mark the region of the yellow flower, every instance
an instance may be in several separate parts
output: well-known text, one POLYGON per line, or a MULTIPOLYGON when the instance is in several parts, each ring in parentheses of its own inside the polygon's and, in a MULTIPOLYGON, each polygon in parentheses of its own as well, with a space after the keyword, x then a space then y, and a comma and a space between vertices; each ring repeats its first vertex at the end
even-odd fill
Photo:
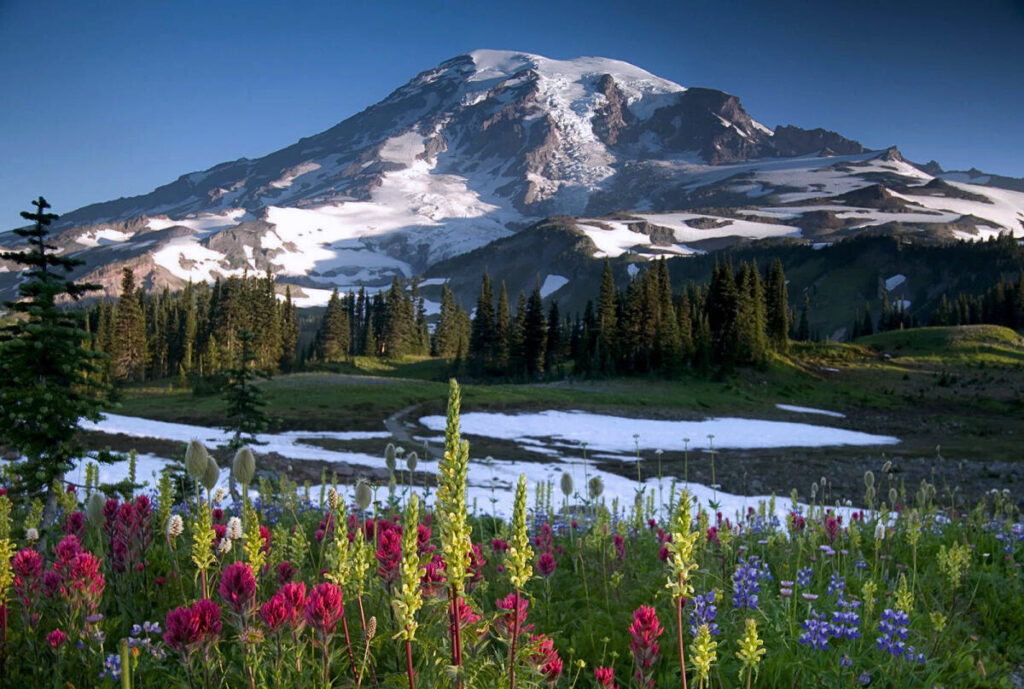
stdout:
POLYGON ((419 498, 414 492, 406 509, 406 517, 402 538, 402 546, 403 558, 401 568, 402 572, 401 585, 391 603, 400 626, 400 631, 393 637, 413 641, 418 625, 415 619, 416 612, 422 607, 422 598, 420 590, 420 581, 426 569, 421 566, 417 548, 419 517, 418 519, 419 498))
POLYGON ((512 523, 512 531, 506 563, 512 585, 516 589, 522 589, 532 576, 532 568, 533 552, 528 536, 526 522, 526 477, 521 474, 518 482, 515 496, 512 523))
POLYGON ((666 545, 670 554, 669 561, 673 575, 668 578, 666 586, 672 592, 672 596, 677 599, 684 599, 692 597, 694 592, 692 584, 689 579, 692 571, 697 569, 694 553, 695 543, 700 534, 696 531, 692 531, 690 507, 691 498, 689 492, 683 489, 677 503, 671 526, 672 541, 666 545))
POLYGON ((694 665, 697 669, 699 684, 702 688, 708 678, 711 665, 715 662, 716 656, 717 643, 711 637, 709 625, 703 623, 698 629, 696 638, 691 646, 691 652, 694 665))
POLYGON ((756 667, 766 652, 758 635, 755 619, 747 618, 745 622, 745 634, 739 642, 740 650, 736 653, 736 657, 741 660, 742 664, 739 675, 741 680, 752 671, 756 671, 756 667))
POLYGON ((908 585, 905 574, 901 573, 899 578, 895 595, 897 609, 906 613, 910 613, 913 608, 914 596, 908 585))

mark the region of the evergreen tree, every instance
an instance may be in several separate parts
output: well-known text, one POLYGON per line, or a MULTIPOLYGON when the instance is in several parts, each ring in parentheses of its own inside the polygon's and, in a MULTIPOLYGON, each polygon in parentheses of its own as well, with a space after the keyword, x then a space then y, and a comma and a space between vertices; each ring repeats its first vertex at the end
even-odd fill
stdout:
POLYGON ((548 312, 547 321, 547 337, 545 349, 544 371, 550 374, 562 364, 564 344, 563 339, 563 327, 556 299, 552 299, 548 312))
POLYGON ((545 357, 545 349, 547 341, 547 328, 539 282, 538 282, 527 303, 524 322, 523 341, 523 352, 526 375, 531 378, 539 376, 544 371, 545 357))
POLYGON ((739 314, 739 294, 731 265, 715 265, 708 291, 706 307, 711 338, 712 358, 729 370, 737 361, 738 347, 737 321, 739 314))
POLYGON ((347 361, 350 349, 350 325, 347 310, 335 287, 330 297, 316 337, 316 358, 323 362, 334 363, 347 361))
POLYGON ((596 317, 597 332, 596 353, 599 368, 604 372, 611 372, 615 357, 615 338, 617 330, 617 307, 618 297, 612 273, 610 262, 605 259, 596 317))
POLYGON ((809 322, 809 296, 805 291, 802 307, 800 313, 799 323, 796 332, 796 339, 800 341, 809 341, 811 337, 809 322))
MULTIPOLYGON (((37 212, 20 214, 34 223, 31 227, 15 229, 14 234, 29 241, 27 251, 0 252, 0 258, 24 267, 18 301, 5 303, 5 307, 19 316, 0 330, 0 434, 7 443, 25 456, 26 460, 19 468, 20 489, 33 493, 62 480, 72 461, 84 452, 78 431, 79 418, 98 421, 109 389, 100 382, 102 354, 85 346, 89 334, 82 326, 82 314, 58 308, 58 301, 66 297, 75 300, 99 286, 72 282, 65 277, 83 261, 56 254, 57 247, 46 242, 49 224, 59 216, 45 211, 51 206, 40 196, 33 204, 37 212)), ((50 491, 47 498, 46 521, 53 519, 57 496, 50 491)))
POLYGON ((144 314, 140 301, 140 296, 136 291, 132 268, 124 267, 121 285, 121 293, 117 306, 112 343, 113 350, 112 354, 113 370, 116 379, 122 381, 139 381, 144 378, 147 359, 146 326, 144 314))
POLYGON ((401 357, 414 352, 419 341, 419 332, 416 326, 414 309, 411 298, 405 294, 401 283, 396 275, 385 299, 385 304, 381 334, 382 353, 386 356, 394 358, 401 357))
POLYGON ((454 294, 446 283, 442 288, 440 312, 438 321, 435 328, 433 351, 434 355, 449 360, 458 359, 460 355, 461 337, 461 317, 458 308, 455 303, 454 294))
POLYGON ((516 313, 510 329, 509 362, 509 375, 514 378, 521 378, 525 376, 527 367, 525 349, 525 337, 527 304, 525 295, 521 290, 518 297, 516 313))
POLYGON ((280 308, 281 351, 279 366, 284 372, 290 372, 296 368, 299 331, 298 327, 297 314, 292 298, 290 285, 285 284, 285 299, 280 308))
POLYGON ((495 322, 494 350, 493 355, 494 369, 502 373, 507 370, 509 361, 509 334, 511 325, 507 292, 505 282, 502 281, 495 322))
POLYGON ((777 258, 772 264, 768 277, 766 287, 766 323, 768 339, 771 345, 776 351, 783 352, 788 351, 789 341, 788 335, 789 329, 789 300, 787 284, 781 261, 777 258))
POLYGON ((233 434, 229 444, 229 448, 236 449, 245 445, 260 444, 255 435, 266 431, 269 425, 269 421, 263 409, 266 403, 262 391, 255 383, 260 378, 265 378, 266 374, 255 367, 257 359, 253 333, 243 327, 238 333, 239 353, 232 368, 228 369, 224 398, 227 404, 226 414, 228 422, 225 430, 233 434))
POLYGON ((480 291, 472 324, 470 348, 470 353, 475 369, 478 373, 485 373, 493 368, 493 355, 496 330, 493 292, 489 275, 485 271, 482 278, 480 291))

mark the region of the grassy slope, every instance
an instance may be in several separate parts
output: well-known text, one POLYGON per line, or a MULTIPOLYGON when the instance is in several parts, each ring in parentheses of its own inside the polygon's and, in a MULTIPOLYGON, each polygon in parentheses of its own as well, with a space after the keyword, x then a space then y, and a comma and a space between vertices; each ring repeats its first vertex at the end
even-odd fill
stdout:
MULTIPOLYGON (((464 385, 464 410, 494 410, 572 408, 652 418, 691 418, 719 414, 795 419, 774 407, 777 402, 843 411, 849 418, 827 422, 870 432, 892 434, 904 439, 903 452, 927 456, 935 453, 935 444, 978 458, 987 453, 995 459, 1020 459, 1016 430, 1024 413, 1024 340, 1011 330, 990 326, 927 328, 878 334, 851 344, 796 344, 788 357, 774 359, 764 370, 746 369, 721 381, 691 375, 675 381, 636 378, 516 385, 464 385)), ((446 396, 446 368, 443 362, 428 359, 389 364, 361 358, 338 370, 278 376, 263 383, 269 411, 279 429, 380 429, 384 416, 415 404, 419 413, 443 413, 446 396)), ((125 389, 119 413, 212 426, 223 422, 223 404, 218 397, 197 397, 184 390, 150 385, 125 389)))

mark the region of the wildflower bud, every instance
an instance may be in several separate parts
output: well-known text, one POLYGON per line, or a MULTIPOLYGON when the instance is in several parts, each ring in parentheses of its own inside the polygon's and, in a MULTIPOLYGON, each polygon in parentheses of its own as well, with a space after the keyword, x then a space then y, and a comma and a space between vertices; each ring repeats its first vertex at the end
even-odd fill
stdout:
POLYGON ((336 489, 332 486, 333 487, 328 488, 327 495, 327 501, 329 508, 333 511, 337 509, 338 497, 336 489))
POLYGON ((207 456, 207 465, 201 477, 200 481, 207 490, 212 490, 215 486, 219 478, 219 468, 215 460, 211 457, 207 456))
POLYGON ((818 490, 818 484, 815 482, 811 484, 810 492, 812 500, 816 497, 818 490))
POLYGON ((603 481, 600 476, 595 476, 590 479, 588 486, 588 494, 591 500, 596 500, 603 492, 604 488, 603 481))
POLYGON ((873 472, 869 470, 864 473, 864 481, 866 488, 873 488, 874 486, 875 480, 873 472))
POLYGON ((898 491, 894 488, 890 488, 888 492, 888 496, 891 504, 895 504, 897 500, 898 496, 898 491))
POLYGON ((234 477, 241 485, 246 486, 251 483, 255 475, 255 458, 251 450, 247 447, 242 447, 235 454, 232 467, 234 477))
POLYGON ((175 514, 169 518, 166 529, 168 536, 173 539, 179 536, 183 533, 183 518, 179 515, 175 514))
POLYGON ((367 623, 366 634, 367 641, 372 640, 376 633, 377 624, 377 620, 375 616, 371 616, 371 617, 367 623))
POLYGON ((573 480, 571 475, 567 472, 563 472, 561 477, 560 486, 562 492, 567 498, 573 493, 573 480))
POLYGON ((887 473, 891 470, 892 466, 892 462, 891 460, 884 462, 882 469, 882 473, 887 473))
POLYGON ((414 472, 418 464, 418 456, 416 452, 412 450, 406 458, 406 466, 410 472, 414 472))
POLYGON ((86 514, 89 522, 97 524, 101 523, 104 519, 104 515, 103 511, 106 502, 103 495, 98 492, 94 492, 90 497, 86 506, 86 514))
POLYGON ((208 463, 208 454, 206 448, 196 439, 192 439, 188 445, 185 456, 185 466, 188 474, 197 480, 201 480, 205 474, 208 463))
POLYGON ((226 526, 226 534, 229 539, 237 540, 242 538, 243 532, 242 523, 239 517, 235 516, 230 518, 226 526))
POLYGON ((390 472, 394 472, 396 468, 396 448, 392 443, 388 443, 385 450, 385 460, 386 466, 390 472))
POLYGON ((218 546, 218 552, 221 554, 227 554, 231 550, 233 543, 231 538, 226 536, 222 538, 218 546))
POLYGON ((26 530, 26 539, 30 544, 35 542, 39 540, 39 533, 37 529, 31 527, 26 530))
POLYGON ((361 480, 357 482, 355 489, 355 500, 360 510, 366 510, 369 506, 372 500, 372 492, 369 485, 364 481, 361 480))
POLYGON ((876 524, 875 530, 874 537, 876 541, 884 540, 885 536, 886 529, 885 524, 880 521, 876 524))

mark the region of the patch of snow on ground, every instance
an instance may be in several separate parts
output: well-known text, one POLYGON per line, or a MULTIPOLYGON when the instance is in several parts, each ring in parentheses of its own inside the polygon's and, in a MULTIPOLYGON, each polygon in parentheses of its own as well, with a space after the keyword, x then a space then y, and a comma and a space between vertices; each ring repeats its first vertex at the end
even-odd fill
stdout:
POLYGON ((76 238, 75 242, 80 245, 86 247, 90 247, 105 246, 113 244, 122 243, 129 240, 135 233, 123 232, 107 228, 97 230, 93 230, 83 233, 76 238))
MULTIPOLYGON (((588 478, 600 477, 605 487, 602 499, 609 505, 617 498, 620 505, 630 505, 636 493, 637 481, 598 468, 599 461, 582 459, 575 451, 546 462, 506 461, 498 459, 471 459, 468 473, 467 502, 475 512, 508 518, 511 514, 515 486, 520 474, 526 475, 531 494, 542 483, 558 484, 563 473, 569 473, 579 494, 583 494, 588 478)), ((389 435, 383 432, 293 432, 262 435, 258 438, 268 444, 254 448, 258 458, 264 453, 274 452, 294 461, 311 460, 346 463, 380 469, 384 469, 383 442, 389 435), (382 447, 379 455, 323 449, 303 442, 312 438, 363 439, 381 439, 382 447)), ((81 422, 82 429, 172 440, 186 444, 191 438, 198 438, 210 447, 227 442, 227 433, 219 429, 162 422, 111 414, 98 423, 81 422)), ((739 496, 721 492, 699 484, 678 482, 675 489, 687 488, 702 507, 716 500, 724 516, 733 516, 770 499, 770 496, 739 496)), ((154 489, 159 472, 171 461, 148 453, 137 456, 136 479, 147 484, 150 490, 154 489)), ((646 430, 646 424, 668 423, 618 419, 629 424, 620 426, 627 456, 612 456, 618 461, 633 461, 630 432, 635 428, 646 430)), ((100 467, 100 482, 113 483, 128 477, 128 461, 100 467)), ((661 482, 654 476, 644 479, 644 488, 668 499, 674 479, 665 478, 661 482)), ((437 474, 438 460, 421 457, 416 470, 437 474)), ((84 483, 86 460, 78 462, 68 478, 76 483, 84 483)), ((778 516, 783 523, 790 504, 779 499, 776 506, 778 516)), ((347 502, 352 502, 354 484, 340 486, 347 502)), ((223 467, 218 485, 226 487, 230 468, 223 467)), ((588 421, 601 423, 599 416, 574 414, 578 419, 593 417, 588 421)), ((319 487, 313 486, 310 495, 317 495, 319 487)), ((652 457, 642 457, 649 467, 652 457)), ((842 507, 840 513, 847 514, 850 510, 842 507)), ((749 422, 743 418, 730 421, 749 422)))
POLYGON ((845 414, 837 412, 813 408, 792 405, 784 404, 776 404, 775 406, 781 410, 790 411, 798 413, 804 413, 825 415, 838 418, 845 418, 845 414))
POLYGON ((737 219, 720 218, 728 224, 716 228, 702 229, 689 226, 686 221, 709 218, 714 219, 709 216, 687 213, 666 213, 662 214, 639 214, 638 216, 651 223, 672 229, 677 243, 690 243, 706 239, 734 236, 757 239, 770 237, 791 236, 801 236, 801 231, 799 227, 787 225, 767 223, 737 219))
MULTIPOLYGON (((630 452, 636 448, 633 435, 638 434, 639 449, 684 450, 684 438, 704 440, 713 435, 715 448, 738 448, 813 447, 839 445, 881 445, 899 443, 897 438, 808 424, 737 418, 711 418, 701 421, 669 421, 628 418, 574 411, 545 411, 540 413, 513 414, 470 412, 461 416, 462 431, 467 434, 510 440, 524 438, 551 438, 572 443, 587 442, 595 451, 630 452)), ((426 416, 419 422, 432 430, 442 430, 445 426, 445 416, 426 416)))
POLYGON ((906 281, 906 276, 901 274, 897 274, 885 280, 885 288, 887 291, 891 291, 906 281))
POLYGON ((568 278, 566 278, 560 275, 547 275, 540 289, 541 297, 545 298, 551 294, 559 290, 569 282, 568 278))

